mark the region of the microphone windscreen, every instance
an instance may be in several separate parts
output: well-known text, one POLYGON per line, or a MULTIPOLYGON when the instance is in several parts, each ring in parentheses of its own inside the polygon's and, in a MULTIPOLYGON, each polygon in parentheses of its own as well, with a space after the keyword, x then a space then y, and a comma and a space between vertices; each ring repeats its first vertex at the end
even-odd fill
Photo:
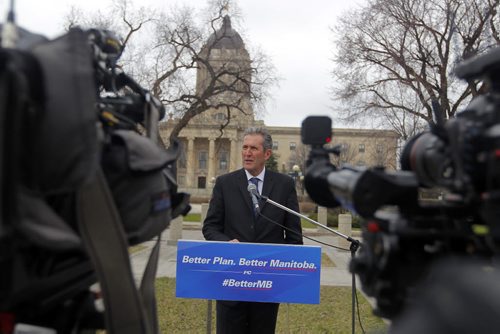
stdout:
POLYGON ((257 190, 256 185, 252 183, 250 183, 247 188, 248 191, 252 193, 253 192, 257 190))

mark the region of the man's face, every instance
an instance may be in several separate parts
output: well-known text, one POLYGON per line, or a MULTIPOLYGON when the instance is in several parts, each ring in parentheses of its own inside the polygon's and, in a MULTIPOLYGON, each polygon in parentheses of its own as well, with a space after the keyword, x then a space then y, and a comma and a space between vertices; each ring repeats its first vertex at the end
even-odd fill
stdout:
POLYGON ((272 150, 270 149, 264 150, 263 144, 264 140, 263 136, 258 134, 251 134, 245 136, 243 140, 242 154, 242 158, 243 166, 248 172, 254 176, 257 176, 263 169, 265 165, 266 160, 271 156, 272 150))

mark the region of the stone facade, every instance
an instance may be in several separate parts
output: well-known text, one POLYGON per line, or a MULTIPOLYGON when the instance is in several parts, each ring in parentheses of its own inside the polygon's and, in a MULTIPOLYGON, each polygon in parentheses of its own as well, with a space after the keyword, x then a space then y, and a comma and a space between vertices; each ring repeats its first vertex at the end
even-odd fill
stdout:
MULTIPOLYGON (((331 161, 336 165, 350 164, 356 166, 383 166, 389 169, 395 169, 397 165, 396 156, 398 141, 399 138, 396 132, 388 130, 346 129, 334 128, 332 131, 332 140, 331 145, 341 145, 343 149, 343 153, 338 157, 332 156, 331 161)), ((283 172, 290 172, 294 164, 298 165, 302 171, 305 169, 305 164, 309 151, 308 147, 304 146, 301 142, 300 127, 267 127, 273 138, 273 151, 278 161, 279 170, 283 172)))
MULTIPOLYGON (((227 122, 227 110, 210 109, 192 119, 187 126, 180 132, 179 139, 184 148, 177 164, 177 173, 180 190, 188 192, 194 197, 209 197, 216 177, 242 167, 241 155, 242 135, 245 129, 250 126, 265 126, 262 120, 254 120, 254 115, 248 94, 242 94, 240 107, 245 111, 231 110, 229 124, 222 131, 220 125, 227 122)), ((389 168, 396 168, 396 151, 398 138, 395 132, 391 131, 356 129, 333 129, 333 144, 341 144, 344 149, 340 157, 333 158, 333 162, 340 165, 344 163, 361 166, 383 165, 389 168)), ((273 152, 278 163, 278 170, 285 173, 291 172, 292 166, 297 165, 303 172, 307 155, 307 148, 301 144, 300 127, 270 127, 266 127, 272 135, 274 144, 273 152)), ((208 40, 207 45, 215 41, 210 53, 210 61, 214 64, 227 64, 229 60, 234 67, 248 66, 250 59, 240 35, 231 28, 229 17, 226 17, 221 28, 208 40), (221 36, 227 36, 222 39, 216 38, 221 36)), ((177 119, 170 119, 160 124, 161 137, 166 141, 170 132, 176 123, 177 119)), ((206 69, 201 65, 197 77, 197 92, 201 91, 207 78, 206 69)))

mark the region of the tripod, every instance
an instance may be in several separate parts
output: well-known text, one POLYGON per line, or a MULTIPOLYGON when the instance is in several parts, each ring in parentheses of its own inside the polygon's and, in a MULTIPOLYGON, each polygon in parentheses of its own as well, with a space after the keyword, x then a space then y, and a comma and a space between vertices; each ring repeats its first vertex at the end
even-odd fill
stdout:
MULTIPOLYGON (((276 202, 271 200, 267 197, 256 193, 255 195, 259 197, 262 200, 273 205, 294 215, 307 220, 317 226, 327 230, 341 237, 350 242, 350 246, 349 249, 351 253, 351 258, 354 258, 356 252, 361 244, 358 240, 354 239, 351 237, 330 228, 329 227, 319 223, 308 217, 303 215, 280 204, 276 202)), ((356 294, 356 286, 355 275, 356 274, 352 273, 352 310, 352 333, 355 334, 355 316, 356 294)))

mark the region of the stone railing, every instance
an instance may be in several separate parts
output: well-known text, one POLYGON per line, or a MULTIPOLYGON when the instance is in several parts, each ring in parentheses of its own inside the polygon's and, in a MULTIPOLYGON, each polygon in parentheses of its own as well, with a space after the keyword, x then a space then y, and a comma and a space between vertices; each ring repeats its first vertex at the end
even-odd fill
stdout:
MULTIPOLYGON (((183 218, 182 216, 172 220, 169 229, 169 233, 167 243, 169 245, 177 245, 177 241, 182 238, 183 222, 183 218)), ((351 214, 339 214, 338 219, 338 231, 344 235, 352 237, 352 218, 351 214)), ((318 209, 318 222, 323 225, 327 227, 327 208, 319 206, 318 209)), ((201 204, 200 221, 200 228, 202 223, 205 219, 207 214, 208 208, 208 203, 201 204)), ((344 248, 349 248, 350 242, 342 238, 339 241, 338 246, 344 248)), ((327 231, 319 227, 317 227, 318 231, 327 231)))
MULTIPOLYGON (((338 232, 342 233, 342 234, 347 236, 352 237, 352 214, 339 214, 338 219, 338 232)), ((327 226, 327 208, 325 207, 318 206, 318 223, 323 224, 321 225, 327 226)), ((342 238, 339 242, 338 246, 344 248, 350 248, 350 242, 342 238)), ((322 227, 317 227, 318 231, 325 231, 322 227)))

